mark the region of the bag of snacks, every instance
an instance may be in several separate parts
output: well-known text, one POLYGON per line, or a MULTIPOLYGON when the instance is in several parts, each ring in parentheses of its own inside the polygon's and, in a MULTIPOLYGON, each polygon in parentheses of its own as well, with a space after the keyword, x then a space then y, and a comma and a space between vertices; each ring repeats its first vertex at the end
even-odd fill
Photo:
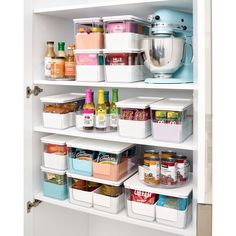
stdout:
POLYGON ((132 190, 131 193, 131 201, 134 201, 146 204, 155 204, 156 200, 157 200, 157 196, 156 194, 143 191, 137 190, 132 190))

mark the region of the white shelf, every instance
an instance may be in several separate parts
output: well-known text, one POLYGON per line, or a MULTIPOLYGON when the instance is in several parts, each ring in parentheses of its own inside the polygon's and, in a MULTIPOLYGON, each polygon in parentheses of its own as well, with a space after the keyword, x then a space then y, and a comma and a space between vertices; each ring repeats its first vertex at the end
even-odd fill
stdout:
POLYGON ((45 85, 64 86, 69 86, 88 87, 101 87, 105 88, 109 87, 120 88, 131 88, 150 89, 165 89, 174 90, 172 89, 181 90, 195 90, 197 89, 197 85, 193 83, 181 84, 148 84, 143 82, 127 83, 119 83, 99 82, 88 82, 68 81, 55 81, 45 80, 41 79, 43 80, 35 80, 34 83, 36 85, 45 85))
POLYGON ((139 180, 138 175, 139 174, 135 174, 135 175, 125 181, 124 184, 125 188, 132 189, 154 193, 169 196, 181 198, 186 198, 192 190, 193 188, 192 174, 190 174, 188 183, 185 185, 181 187, 175 188, 154 187, 151 187, 146 185, 139 180))
POLYGON ((118 132, 104 133, 95 133, 85 132, 81 131, 74 127, 62 130, 56 129, 46 128, 42 126, 36 126, 35 128, 34 126, 34 131, 46 133, 58 134, 76 137, 80 137, 94 139, 104 140, 109 141, 120 142, 137 144, 153 146, 164 147, 180 149, 187 150, 195 150, 195 146, 193 142, 193 137, 191 136, 186 140, 182 143, 178 143, 160 142, 155 140, 150 136, 144 139, 142 139, 128 138, 119 136, 118 132))
POLYGON ((152 13, 156 10, 161 7, 169 7, 180 10, 185 11, 192 11, 192 0, 129 0, 125 1, 100 1, 102 2, 97 1, 93 3, 81 4, 69 4, 64 6, 56 7, 50 7, 34 9, 34 13, 47 15, 66 18, 69 19, 88 17, 96 17, 116 15, 135 15, 146 16, 152 13))
POLYGON ((131 176, 137 172, 137 168, 132 169, 125 177, 124 177, 118 181, 111 181, 97 178, 90 176, 85 176, 72 173, 71 174, 68 170, 67 172, 67 176, 70 177, 74 178, 81 179, 85 180, 99 183, 104 184, 115 186, 119 186, 126 180, 131 176))
POLYGON ((163 225, 159 224, 156 222, 148 222, 136 219, 131 218, 127 216, 125 210, 123 210, 119 213, 117 214, 113 214, 97 210, 93 208, 88 208, 72 204, 67 200, 62 201, 47 197, 44 196, 43 193, 39 193, 35 195, 35 199, 51 204, 83 212, 101 217, 104 217, 112 220, 116 220, 121 222, 133 224, 139 226, 144 227, 175 234, 173 235, 194 236, 194 230, 193 223, 190 223, 186 229, 180 229, 163 225))

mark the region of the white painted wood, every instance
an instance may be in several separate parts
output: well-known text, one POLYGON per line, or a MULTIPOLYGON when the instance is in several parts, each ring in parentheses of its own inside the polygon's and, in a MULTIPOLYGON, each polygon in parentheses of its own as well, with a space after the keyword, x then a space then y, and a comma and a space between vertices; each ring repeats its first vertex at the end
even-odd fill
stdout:
MULTIPOLYGON (((80 206, 73 204, 72 204, 67 200, 62 201, 51 198, 46 197, 41 193, 35 194, 35 198, 44 202, 51 203, 51 204, 75 210, 82 212, 85 212, 89 214, 96 215, 100 217, 104 217, 113 220, 124 222, 138 226, 146 227, 152 229, 158 230, 175 234, 180 235, 192 236, 193 234, 193 229, 191 224, 185 229, 179 229, 159 224, 155 222, 148 222, 135 219, 131 218, 127 216, 125 210, 123 210, 119 213, 117 214, 113 214, 106 212, 97 210, 93 208, 89 208, 80 206)), ((109 226, 109 224, 105 224, 103 227, 104 233, 106 233, 106 230, 109 226)), ((118 231, 118 228, 115 229, 118 231)), ((114 228, 113 229, 115 232, 114 228)))
POLYGON ((95 133, 85 132, 81 131, 74 127, 62 130, 46 128, 42 126, 34 126, 34 131, 46 133, 52 133, 64 135, 94 139, 105 140, 110 141, 110 140, 118 142, 130 143, 146 145, 150 145, 158 147, 164 147, 181 149, 188 150, 194 150, 195 148, 193 141, 193 136, 191 136, 186 140, 182 143, 176 143, 160 142, 155 140, 150 136, 144 139, 140 139, 130 138, 119 136, 118 132, 102 133, 95 133))

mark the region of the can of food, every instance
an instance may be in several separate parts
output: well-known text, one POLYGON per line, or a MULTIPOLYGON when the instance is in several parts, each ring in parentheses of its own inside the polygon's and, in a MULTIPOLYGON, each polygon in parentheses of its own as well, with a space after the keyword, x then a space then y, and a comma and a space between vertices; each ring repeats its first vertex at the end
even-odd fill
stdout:
POLYGON ((177 177, 178 183, 185 183, 187 181, 189 174, 190 162, 188 161, 186 156, 185 155, 181 155, 179 154, 174 156, 176 158, 177 166, 177 177))
POLYGON ((144 183, 148 185, 159 185, 160 183, 160 161, 159 154, 157 157, 157 155, 155 156, 148 156, 144 157, 144 183))
POLYGON ((177 163, 176 158, 171 157, 167 157, 162 159, 161 160, 161 173, 160 182, 162 185, 169 186, 173 186, 177 184, 177 163))
POLYGON ((52 58, 51 69, 51 73, 50 77, 53 79, 60 79, 64 78, 65 74, 65 61, 64 57, 54 57, 52 58))
POLYGON ((167 158, 172 157, 176 155, 176 152, 175 152, 171 150, 165 150, 167 151, 162 151, 161 154, 161 158, 167 158))
POLYGON ((159 151, 153 150, 145 150, 144 153, 144 158, 147 157, 154 156, 159 157, 159 151))

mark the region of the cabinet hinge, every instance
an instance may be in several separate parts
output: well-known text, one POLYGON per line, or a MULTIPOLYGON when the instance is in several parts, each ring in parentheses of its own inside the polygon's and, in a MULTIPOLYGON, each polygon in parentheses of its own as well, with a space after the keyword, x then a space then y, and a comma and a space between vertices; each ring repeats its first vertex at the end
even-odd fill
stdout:
POLYGON ((30 213, 32 208, 32 207, 36 207, 42 202, 39 200, 35 199, 33 202, 29 201, 27 203, 27 213, 30 213))
POLYGON ((28 85, 26 88, 26 97, 29 98, 32 94, 36 96, 40 94, 39 93, 43 92, 43 89, 39 88, 41 87, 35 86, 34 87, 32 90, 28 85))

